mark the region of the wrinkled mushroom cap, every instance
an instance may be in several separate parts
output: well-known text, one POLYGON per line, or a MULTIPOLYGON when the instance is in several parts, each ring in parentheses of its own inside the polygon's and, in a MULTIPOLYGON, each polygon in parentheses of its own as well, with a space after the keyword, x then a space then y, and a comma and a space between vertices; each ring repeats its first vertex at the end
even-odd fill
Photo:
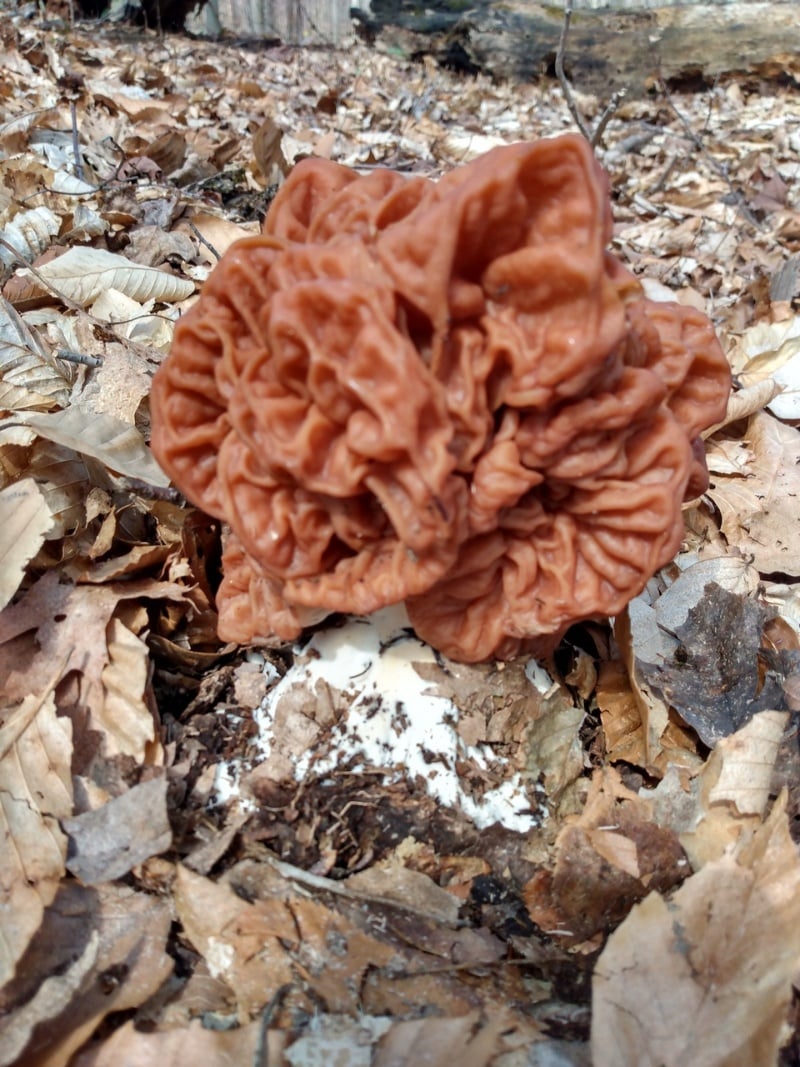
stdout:
POLYGON ((729 369, 709 321, 694 309, 646 300, 634 278, 606 251, 612 225, 605 178, 582 137, 568 136, 499 148, 435 182, 379 170, 363 177, 335 163, 314 159, 297 164, 271 206, 261 235, 235 244, 214 269, 197 304, 180 320, 171 352, 153 380, 153 451, 190 501, 229 524, 218 603, 220 637, 241 642, 290 638, 331 612, 367 613, 404 599, 417 634, 444 653, 464 662, 551 649, 571 623, 617 613, 676 552, 683 533, 681 503, 707 484, 698 433, 722 417, 730 385, 729 369))

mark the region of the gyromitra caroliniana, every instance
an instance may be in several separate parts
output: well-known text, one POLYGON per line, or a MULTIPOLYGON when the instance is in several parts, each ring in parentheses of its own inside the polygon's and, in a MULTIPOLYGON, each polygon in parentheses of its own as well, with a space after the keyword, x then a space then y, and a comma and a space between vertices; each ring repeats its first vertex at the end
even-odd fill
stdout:
POLYGON ((153 449, 164 468, 192 503, 229 524, 218 600, 220 637, 235 641, 290 639, 331 612, 364 614, 404 599, 417 634, 448 656, 465 661, 550 650, 574 621, 618 613, 679 547, 683 530, 681 503, 705 489, 707 475, 698 433, 723 416, 730 385, 728 366, 708 319, 692 308, 646 300, 638 283, 606 249, 613 228, 605 177, 581 136, 569 135, 499 148, 435 181, 378 170, 363 176, 332 162, 310 158, 295 167, 271 206, 261 235, 240 241, 221 258, 195 306, 183 317, 152 389, 153 449))

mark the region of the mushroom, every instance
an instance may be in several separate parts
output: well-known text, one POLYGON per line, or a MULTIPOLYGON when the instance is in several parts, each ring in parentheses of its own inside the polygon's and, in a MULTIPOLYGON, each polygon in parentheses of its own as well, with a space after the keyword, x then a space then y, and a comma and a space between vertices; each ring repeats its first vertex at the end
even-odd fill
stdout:
POLYGON ((179 322, 171 352, 155 377, 152 391, 153 449, 161 464, 192 503, 228 523, 218 604, 221 639, 241 642, 290 640, 332 612, 366 614, 404 599, 417 635, 456 661, 549 652, 576 621, 616 614, 676 552, 683 534, 682 501, 703 491, 708 480, 698 434, 723 416, 730 387, 729 368, 708 318, 691 308, 646 300, 638 282, 607 250, 612 224, 606 179, 583 137, 568 135, 498 148, 435 181, 378 170, 365 176, 326 160, 308 159, 295 166, 270 208, 261 235, 237 242, 220 260, 194 307, 179 322))

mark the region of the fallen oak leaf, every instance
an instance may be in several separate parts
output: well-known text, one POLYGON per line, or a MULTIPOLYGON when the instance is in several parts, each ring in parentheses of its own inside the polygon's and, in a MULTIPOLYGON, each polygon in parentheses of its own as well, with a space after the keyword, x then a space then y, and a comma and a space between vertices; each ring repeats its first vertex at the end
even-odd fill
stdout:
POLYGON ((56 714, 54 688, 63 668, 62 664, 39 693, 27 696, 17 707, 3 710, 0 728, 0 838, 4 858, 0 886, 0 908, 4 914, 12 916, 13 922, 4 921, 0 930, 0 988, 13 977, 18 962, 41 922, 44 910, 54 898, 65 867, 67 840, 59 825, 59 820, 71 815, 73 802, 71 770, 72 731, 70 722, 56 714))

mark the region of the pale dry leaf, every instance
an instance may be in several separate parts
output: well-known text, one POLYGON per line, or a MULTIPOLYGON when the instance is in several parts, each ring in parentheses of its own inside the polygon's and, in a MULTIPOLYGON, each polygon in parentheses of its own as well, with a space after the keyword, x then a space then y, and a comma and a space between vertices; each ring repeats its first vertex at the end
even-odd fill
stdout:
POLYGON ((680 840, 690 858, 694 869, 698 869, 730 852, 759 825, 770 795, 775 767, 788 713, 768 710, 757 714, 739 730, 719 742, 693 783, 691 816, 682 820, 680 840))
POLYGON ((78 957, 72 961, 64 971, 47 976, 36 991, 32 999, 13 1015, 9 1023, 0 1030, 0 1067, 7 1067, 20 1062, 18 1058, 30 1042, 33 1032, 42 1019, 51 1018, 67 1008, 80 988, 82 983, 96 963, 99 944, 97 931, 92 931, 88 941, 78 957))
POLYGON ((708 793, 708 804, 731 802, 740 814, 763 816, 769 800, 771 780, 781 741, 789 716, 787 711, 764 710, 758 713, 742 728, 718 743, 710 759, 719 762, 719 777, 708 793))
MULTIPOLYGON (((110 289, 102 293, 90 308, 93 317, 115 324, 115 334, 133 341, 165 352, 171 343, 175 324, 163 314, 156 315, 152 314, 153 300, 148 301, 143 304, 114 289, 110 289)), ((103 368, 107 364, 109 351, 107 347, 103 368)), ((137 357, 140 368, 142 364, 141 357, 137 357)))
POLYGON ((47 571, 20 599, 0 613, 0 673, 6 691, 14 700, 39 689, 52 674, 53 662, 64 662, 63 678, 70 674, 75 691, 69 699, 64 695, 68 709, 75 703, 82 713, 76 718, 80 731, 99 730, 110 750, 156 763, 162 761, 161 747, 149 740, 155 731, 153 717, 139 687, 148 676, 149 659, 138 643, 113 624, 108 628, 121 603, 164 599, 182 601, 186 591, 173 583, 134 579, 117 583, 77 587, 60 582, 57 570, 47 571), (111 690, 104 683, 105 672, 112 660, 109 639, 120 666, 111 669, 111 690), (127 663, 132 675, 127 681, 117 677, 127 663), (119 724, 109 712, 109 707, 122 717, 119 724))
POLYGON ((4 1019, 4 1036, 18 1043, 28 1034, 23 1053, 15 1063, 27 1067, 66 1067, 75 1051, 83 1046, 107 1014, 138 1008, 154 995, 173 970, 173 961, 165 950, 172 919, 169 903, 153 895, 136 891, 124 885, 105 884, 88 889, 67 881, 45 915, 44 921, 26 956, 25 982, 7 991, 4 1019), (82 957, 80 981, 70 981, 53 990, 55 996, 35 998, 36 1016, 31 1009, 33 995, 46 978, 54 974, 66 975, 75 964, 76 948, 94 943, 97 951, 82 957))
POLYGON ((150 660, 147 645, 118 618, 111 618, 106 631, 108 662, 101 672, 104 697, 102 708, 96 710, 96 723, 104 729, 107 754, 125 753, 143 762, 156 739, 156 725, 153 714, 145 699, 150 669, 150 660))
POLYGON ((235 223, 228 219, 205 213, 199 213, 190 216, 191 225, 198 232, 202 239, 199 250, 200 256, 209 263, 215 264, 231 245, 237 241, 260 232, 257 224, 245 224, 235 223))
POLYGON ((787 320, 777 323, 759 322, 748 328, 738 339, 730 358, 733 368, 745 386, 756 384, 766 380, 773 380, 782 390, 768 405, 773 414, 782 419, 792 420, 800 418, 800 314, 787 320))
POLYGON ((35 328, 20 315, 11 303, 0 297, 0 409, 12 410, 37 408, 42 409, 65 405, 69 397, 70 385, 69 374, 53 360, 35 328))
POLYGON ((0 444, 7 433, 24 426, 40 436, 97 460, 114 472, 159 486, 169 486, 169 480, 157 464, 138 430, 112 415, 94 412, 73 404, 67 409, 57 412, 21 412, 0 421, 0 444))
POLYGON ((593 984, 592 1056, 595 1067, 731 1067, 776 1063, 795 977, 800 966, 800 860, 789 832, 784 796, 747 846, 710 863, 691 877, 667 900, 654 892, 636 906, 609 939, 595 969, 593 984))
POLYGON ((72 813, 72 785, 71 772, 72 732, 69 720, 57 716, 53 691, 55 680, 39 694, 27 696, 19 705, 4 710, 0 730, 0 830, 3 860, 0 906, 4 915, 14 918, 0 925, 0 988, 12 978, 18 961, 41 923, 44 910, 54 898, 65 867, 67 841, 58 822, 72 813))
POLYGON ((53 518, 47 502, 33 479, 27 478, 0 490, 0 611, 5 607, 17 591, 24 575, 26 566, 39 550, 53 524, 53 518))
POLYGON ((38 207, 27 211, 20 212, 0 230, 0 264, 7 268, 19 263, 30 263, 48 248, 54 236, 58 234, 60 227, 60 219, 47 207, 38 207))
POLYGON ((345 883, 348 889, 381 898, 388 901, 396 901, 414 909, 419 914, 427 916, 443 923, 451 924, 456 922, 461 903, 454 895, 439 887, 427 874, 405 867, 395 860, 390 862, 374 864, 365 870, 350 876, 345 883))
POLYGON ((711 426, 701 433, 702 439, 707 439, 713 436, 720 429, 763 410, 777 397, 782 393, 784 387, 772 378, 767 378, 754 384, 749 385, 732 393, 729 398, 725 415, 722 421, 711 426))
POLYGON ((571 700, 563 686, 551 697, 545 696, 541 698, 541 713, 530 726, 526 736, 525 746, 527 754, 526 771, 537 780, 541 777, 549 802, 555 804, 567 788, 584 773, 584 753, 579 731, 585 717, 585 711, 571 700))
POLYGON ((454 1018, 425 1018, 395 1022, 379 1042, 374 1058, 367 1061, 368 1067, 404 1067, 408 1064, 424 1064, 428 1067, 451 1067, 455 1061, 462 1067, 487 1067, 503 1049, 502 1033, 507 1024, 503 1011, 493 1013, 487 1020, 477 1011, 454 1018))
POLYGON ((746 477, 717 474, 708 494, 719 509, 722 519, 722 530, 730 546, 736 549, 745 557, 751 557, 756 568, 763 574, 785 573, 796 577, 800 575, 800 555, 797 551, 797 532, 800 525, 800 431, 788 426, 766 413, 760 412, 751 418, 745 438, 755 457, 746 477))
POLYGON ((172 837, 167 811, 167 778, 162 774, 139 784, 94 810, 63 820, 62 825, 70 840, 70 852, 66 868, 85 885, 92 885, 122 877, 138 864, 169 849, 172 837))
POLYGON ((70 1067, 126 1067, 183 1067, 191 1062, 206 1067, 234 1067, 238 1065, 255 1065, 260 1058, 263 1063, 277 1066, 286 1062, 281 1059, 287 1040, 287 1033, 271 1029, 265 1034, 261 1020, 231 1029, 220 1031, 208 1027, 199 1019, 194 1019, 185 1027, 153 1032, 138 1030, 132 1020, 124 1023, 98 1047, 90 1047, 80 1052, 70 1063, 70 1067))
POLYGON ((75 246, 56 259, 38 268, 38 275, 55 293, 85 307, 91 305, 103 291, 112 288, 139 302, 151 299, 164 302, 173 302, 187 298, 195 289, 194 283, 157 269, 137 264, 120 255, 103 250, 81 246, 75 246))

